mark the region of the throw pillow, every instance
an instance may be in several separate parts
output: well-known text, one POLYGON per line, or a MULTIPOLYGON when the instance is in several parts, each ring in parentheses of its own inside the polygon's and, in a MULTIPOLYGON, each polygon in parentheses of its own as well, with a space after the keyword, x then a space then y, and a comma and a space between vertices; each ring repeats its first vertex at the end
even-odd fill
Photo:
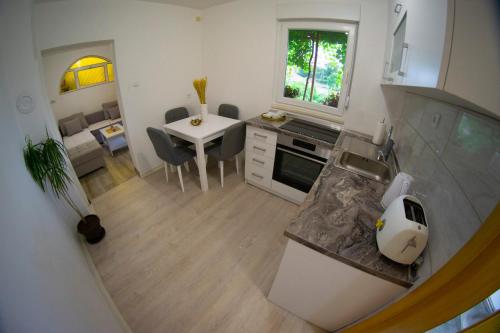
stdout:
POLYGON ((85 116, 85 118, 88 124, 94 124, 99 122, 105 120, 104 111, 101 110, 101 111, 94 112, 85 116))
POLYGON ((114 120, 120 118, 121 115, 120 114, 118 106, 116 106, 108 109, 108 113, 110 118, 114 120))
POLYGON ((89 126, 87 121, 83 113, 84 112, 80 112, 75 115, 78 119, 79 118, 81 125, 82 129, 84 128, 88 128, 88 126, 89 126))
POLYGON ((67 136, 71 136, 82 131, 82 128, 81 119, 77 118, 75 118, 71 120, 64 123, 63 125, 67 136))

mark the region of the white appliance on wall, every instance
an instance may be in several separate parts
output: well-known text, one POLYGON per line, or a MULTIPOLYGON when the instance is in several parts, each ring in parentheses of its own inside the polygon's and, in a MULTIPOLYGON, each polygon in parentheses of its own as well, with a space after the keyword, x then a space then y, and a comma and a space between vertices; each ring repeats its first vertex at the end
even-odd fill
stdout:
POLYGON ((403 195, 393 200, 382 216, 377 222, 377 232, 376 236, 378 248, 383 255, 394 261, 404 264, 412 264, 422 252, 427 244, 428 236, 428 228, 424 210, 421 203, 416 197, 408 195, 403 195))

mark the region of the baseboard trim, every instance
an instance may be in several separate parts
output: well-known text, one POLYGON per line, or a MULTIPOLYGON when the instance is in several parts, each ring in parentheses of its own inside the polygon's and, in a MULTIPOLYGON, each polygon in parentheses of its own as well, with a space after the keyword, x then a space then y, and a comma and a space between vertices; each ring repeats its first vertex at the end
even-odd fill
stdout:
POLYGON ((142 173, 138 172, 139 176, 142 178, 146 177, 162 169, 163 168, 163 164, 158 165, 158 166, 151 169, 147 171, 142 173))
POLYGON ((110 308, 118 320, 122 328, 123 332, 128 333, 133 333, 131 329, 118 309, 115 304, 104 285, 90 254, 85 243, 85 240, 81 237, 79 237, 81 246, 85 257, 87 261, 89 268, 97 283, 97 285, 101 293, 104 297, 110 308))
POLYGON ((246 184, 253 186, 270 193, 274 195, 290 202, 296 205, 300 206, 303 202, 299 202, 295 199, 278 192, 268 187, 263 186, 249 179, 245 179, 246 184))

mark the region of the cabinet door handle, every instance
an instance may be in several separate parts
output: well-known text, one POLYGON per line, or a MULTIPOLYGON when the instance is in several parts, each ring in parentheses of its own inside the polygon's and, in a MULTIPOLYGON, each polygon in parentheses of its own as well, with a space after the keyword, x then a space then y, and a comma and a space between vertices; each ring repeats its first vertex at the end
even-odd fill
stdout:
POLYGON ((254 150, 258 150, 264 152, 266 152, 266 149, 260 147, 254 146, 253 145, 254 150))
POLYGON ((401 12, 402 8, 402 4, 398 3, 395 6, 394 11, 397 15, 398 14, 401 12))
POLYGON ((255 138, 256 137, 260 137, 264 139, 267 139, 267 136, 266 135, 262 135, 257 133, 254 133, 255 138))
POLYGON ((255 173, 251 173, 251 175, 262 180, 264 177, 255 173))
POLYGON ((398 71, 398 75, 400 76, 404 76, 406 74, 405 71, 406 64, 407 60, 409 46, 408 43, 403 43, 403 46, 402 55, 400 67, 398 71))
POLYGON ((263 165, 265 164, 265 162, 254 158, 252 158, 253 161, 259 163, 263 165))
POLYGON ((384 66, 384 70, 383 79, 387 81, 388 82, 393 82, 393 78, 387 75, 388 71, 388 66, 389 68, 390 63, 386 61, 384 66))

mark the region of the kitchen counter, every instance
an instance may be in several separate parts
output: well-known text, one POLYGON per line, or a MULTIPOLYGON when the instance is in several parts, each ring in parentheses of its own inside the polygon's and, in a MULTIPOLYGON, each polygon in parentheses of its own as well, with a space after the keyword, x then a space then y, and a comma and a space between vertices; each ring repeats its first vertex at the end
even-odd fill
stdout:
MULTIPOLYGON (((341 151, 342 143, 354 139, 356 135, 343 132, 339 139, 340 143, 335 147, 329 160, 301 207, 300 212, 285 231, 285 235, 291 239, 325 255, 373 275, 405 287, 412 287, 408 266, 399 264, 384 257, 377 249, 375 221, 383 214, 383 209, 380 204, 380 200, 386 188, 383 184, 339 168, 334 165, 334 160, 341 151)), ((367 141, 360 136, 359 140, 367 141)), ((366 146, 372 145, 367 142, 366 146)))
POLYGON ((332 149, 332 153, 327 163, 300 208, 298 215, 286 229, 285 236, 313 250, 370 274, 407 288, 412 286, 409 267, 389 260, 379 252, 377 247, 375 222, 384 212, 379 202, 388 186, 335 166, 335 159, 344 149, 375 160, 380 148, 372 144, 368 138, 359 133, 342 131, 336 145, 282 129, 279 127, 293 118, 288 118, 282 122, 265 120, 260 117, 256 117, 245 121, 248 125, 279 133, 283 133, 307 142, 327 147, 332 149))

